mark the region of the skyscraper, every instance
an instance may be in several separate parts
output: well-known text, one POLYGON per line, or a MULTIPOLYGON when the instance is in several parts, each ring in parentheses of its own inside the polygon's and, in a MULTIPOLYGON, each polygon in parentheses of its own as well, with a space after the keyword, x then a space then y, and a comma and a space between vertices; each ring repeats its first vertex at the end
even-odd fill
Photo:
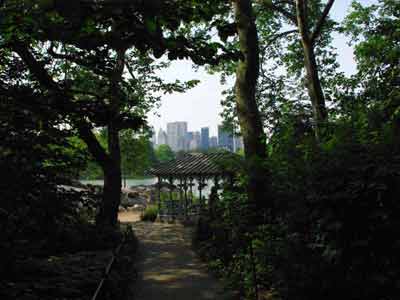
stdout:
POLYGON ((236 152, 244 148, 243 142, 243 138, 240 136, 235 135, 233 139, 233 151, 236 152))
POLYGON ((173 122, 167 124, 167 128, 168 144, 171 148, 172 150, 176 152, 182 150, 186 150, 186 148, 187 122, 173 122))
POLYGON ((150 141, 154 149, 155 146, 156 148, 157 142, 157 140, 155 128, 152 125, 151 130, 151 137, 150 141))
POLYGON ((218 128, 218 144, 220 148, 223 148, 230 151, 233 151, 233 137, 231 132, 226 131, 222 125, 219 125, 218 128))
POLYGON ((190 132, 187 132, 186 137, 186 149, 189 150, 194 150, 192 149, 191 148, 191 141, 193 140, 194 134, 192 131, 188 131, 190 132))
POLYGON ((166 133, 161 127, 158 133, 158 138, 157 145, 169 144, 168 143, 168 138, 166 133))
POLYGON ((205 127, 201 128, 201 137, 200 148, 203 150, 207 150, 209 147, 209 127, 205 127))
POLYGON ((209 143, 209 147, 212 148, 217 148, 218 146, 218 138, 216 136, 212 136, 210 139, 209 143))
POLYGON ((200 148, 201 144, 201 136, 200 132, 197 131, 193 133, 193 138, 191 144, 191 150, 198 150, 200 148))

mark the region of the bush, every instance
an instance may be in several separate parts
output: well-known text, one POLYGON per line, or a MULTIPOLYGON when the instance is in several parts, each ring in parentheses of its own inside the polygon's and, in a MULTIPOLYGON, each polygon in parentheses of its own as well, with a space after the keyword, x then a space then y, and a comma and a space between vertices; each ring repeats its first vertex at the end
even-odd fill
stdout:
POLYGON ((141 219, 143 221, 147 221, 154 222, 157 218, 158 213, 158 209, 157 206, 153 205, 149 206, 147 206, 143 213, 142 212, 141 219))
POLYGON ((398 142, 389 130, 372 129, 360 135, 350 130, 351 126, 343 122, 335 124, 333 132, 317 147, 312 140, 283 134, 275 137, 269 144, 268 168, 273 176, 269 178, 270 192, 267 200, 274 203, 274 222, 259 225, 252 221, 251 211, 244 206, 247 201, 244 188, 240 189, 240 178, 231 186, 227 186, 216 205, 215 215, 204 216, 198 223, 195 245, 201 255, 209 261, 211 269, 226 279, 232 288, 238 289, 240 299, 255 299, 257 291, 259 297, 268 294, 283 300, 346 299, 356 300, 397 299, 387 295, 400 295, 399 277, 400 263, 398 254, 400 250, 400 205, 397 199, 400 192, 400 155, 398 142))

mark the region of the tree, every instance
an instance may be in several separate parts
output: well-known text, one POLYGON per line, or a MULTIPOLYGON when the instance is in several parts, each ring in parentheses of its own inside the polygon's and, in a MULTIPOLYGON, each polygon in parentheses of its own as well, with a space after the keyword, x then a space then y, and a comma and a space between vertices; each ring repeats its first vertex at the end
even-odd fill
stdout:
POLYGON ((145 175, 146 170, 148 170, 155 160, 155 154, 151 143, 148 134, 144 133, 135 133, 131 130, 126 130, 121 133, 121 147, 122 167, 122 171, 125 179, 127 177, 141 176, 145 175))
MULTIPOLYGON (((265 8, 278 14, 283 17, 287 24, 294 26, 298 32, 303 50, 304 66, 306 72, 308 93, 311 100, 315 125, 315 132, 317 140, 321 139, 322 129, 328 118, 324 93, 322 88, 318 65, 317 64, 315 49, 326 25, 328 24, 332 25, 332 22, 328 19, 328 15, 335 0, 329 0, 323 7, 320 0, 307 1, 303 0, 279 1, 270 1, 262 0, 261 3, 265 8)), ((293 32, 291 29, 284 34, 289 34, 293 32)))
POLYGON ((266 171, 263 167, 263 162, 266 157, 266 151, 265 136, 256 100, 256 89, 259 72, 259 50, 257 30, 253 13, 252 2, 248 0, 235 0, 234 5, 236 28, 239 38, 240 49, 242 56, 237 65, 235 89, 236 99, 236 108, 238 115, 241 133, 243 137, 244 143, 245 155, 247 163, 248 187, 248 193, 249 201, 257 211, 262 211, 266 206, 265 200, 266 194, 265 185, 266 171))
POLYGON ((157 161, 161 162, 161 163, 169 161, 174 159, 175 157, 175 155, 171 148, 167 145, 163 144, 165 145, 162 145, 158 146, 155 152, 155 154, 157 161))
MULTIPOLYGON (((165 84, 153 74, 153 60, 149 58, 150 49, 157 58, 169 47, 181 49, 182 55, 178 50, 171 58, 186 55, 188 46, 177 46, 174 35, 167 46, 161 32, 161 24, 155 19, 157 14, 164 12, 158 5, 139 2, 120 2, 110 10, 107 3, 88 2, 65 6, 60 3, 46 2, 35 3, 9 0, 2 3, 0 14, 2 33, 0 42, 7 51, 17 54, 26 67, 24 71, 29 82, 35 81, 37 87, 50 95, 49 101, 40 105, 46 105, 65 118, 69 125, 76 129, 79 136, 86 144, 90 153, 103 170, 104 176, 103 200, 97 220, 104 225, 116 226, 121 187, 121 160, 119 140, 119 132, 127 127, 136 130, 144 126, 146 113, 158 98, 147 91, 182 91, 196 83, 190 81, 187 86, 179 83, 165 84), (96 127, 107 127, 108 149, 104 149, 93 132, 96 127), (128 60, 133 53, 132 49, 139 49, 141 54, 136 61, 128 60), (124 75, 126 68, 131 77, 128 81, 124 75), (138 18, 136 13, 141 14, 144 18, 138 18), (136 12, 132 20, 132 11, 136 12)), ((177 19, 170 19, 168 14, 163 25, 169 29, 176 27, 177 19)), ((166 12, 170 12, 171 7, 164 7, 166 12)), ((179 14, 177 18, 183 18, 185 14, 179 14)))
POLYGON ((398 13, 400 5, 397 1, 385 0, 380 0, 378 4, 367 6, 363 6, 355 0, 352 4, 350 14, 346 16, 341 30, 351 38, 351 42, 355 49, 354 53, 357 63, 357 73, 352 81, 358 84, 357 88, 361 88, 364 96, 371 101, 375 101, 378 99, 384 99, 393 96, 394 88, 399 85, 398 80, 400 72, 400 68, 398 63, 399 55, 398 29, 400 25, 398 13))
MULTIPOLYGON (((350 78, 345 80, 343 91, 341 95, 340 107, 342 111, 347 113, 353 119, 362 112, 367 117, 375 116, 376 124, 386 128, 389 133, 393 130, 396 147, 400 147, 400 126, 399 103, 400 95, 399 88, 400 68, 399 64, 400 58, 399 29, 400 25, 399 14, 400 5, 398 1, 380 0, 376 5, 364 6, 355 0, 352 4, 351 11, 345 19, 341 30, 349 36, 354 47, 354 52, 357 63, 357 73, 350 78)), ((368 136, 377 131, 365 127, 368 136)))
MULTIPOLYGON (((260 50, 260 72, 257 87, 256 98, 264 128, 269 138, 272 134, 276 124, 281 123, 282 111, 291 110, 295 114, 302 115, 306 126, 315 127, 315 118, 307 87, 307 74, 305 73, 304 54, 298 29, 280 13, 267 7, 264 1, 254 1, 254 11, 259 38, 260 50)), ((338 72, 338 64, 336 60, 336 49, 331 46, 332 38, 331 34, 335 29, 333 21, 327 18, 320 34, 314 45, 315 58, 318 65, 318 72, 321 86, 324 92, 324 98, 332 103, 334 96, 338 89, 339 78, 344 76, 338 72)), ((227 126, 238 127, 236 106, 234 104, 234 89, 227 89, 224 94, 222 105, 224 109, 222 115, 227 126)), ((323 7, 314 0, 312 6, 309 1, 309 9, 308 14, 310 19, 315 19, 320 16, 323 7)), ((223 65, 218 67, 216 71, 222 71, 222 80, 232 74, 234 62, 227 62, 223 65)), ((237 40, 232 39, 226 47, 237 47, 237 40)), ((293 1, 284 2, 289 6, 293 1)), ((278 3, 283 6, 283 1, 278 3)))
MULTIPOLYGON (((6 86, 2 83, 11 80, 24 80, 16 70, 21 70, 22 66, 15 57, 4 57, 0 59, 9 59, 14 62, 13 71, 0 67, 0 199, 0 229, 2 233, 0 240, 0 251, 2 255, 0 262, 0 277, 5 278, 15 266, 16 261, 22 257, 34 255, 28 245, 35 245, 37 251, 48 253, 49 249, 54 249, 58 247, 61 236, 66 237, 65 232, 70 231, 79 220, 78 215, 78 204, 84 203, 76 193, 63 191, 59 185, 71 185, 72 179, 76 178, 77 172, 84 164, 86 158, 84 151, 73 142, 75 130, 65 127, 63 118, 50 109, 38 109, 37 102, 50 100, 46 94, 27 86, 6 86), (28 241, 24 246, 19 245, 21 240, 28 241)), ((68 241, 61 241, 68 244, 68 241)))

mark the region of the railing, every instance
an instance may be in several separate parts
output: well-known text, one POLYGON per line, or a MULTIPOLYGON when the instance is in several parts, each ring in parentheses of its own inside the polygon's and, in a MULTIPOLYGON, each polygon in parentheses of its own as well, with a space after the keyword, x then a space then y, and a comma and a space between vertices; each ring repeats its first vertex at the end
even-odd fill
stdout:
POLYGON ((159 217, 162 218, 166 217, 169 218, 177 218, 181 217, 198 215, 200 212, 200 205, 198 204, 188 204, 186 208, 184 203, 180 201, 174 200, 165 200, 160 203, 159 217))
POLYGON ((97 287, 97 288, 91 300, 97 300, 109 275, 116 258, 120 251, 126 240, 126 235, 124 234, 123 238, 120 244, 116 247, 112 253, 112 256, 109 261, 105 268, 103 276, 97 287))

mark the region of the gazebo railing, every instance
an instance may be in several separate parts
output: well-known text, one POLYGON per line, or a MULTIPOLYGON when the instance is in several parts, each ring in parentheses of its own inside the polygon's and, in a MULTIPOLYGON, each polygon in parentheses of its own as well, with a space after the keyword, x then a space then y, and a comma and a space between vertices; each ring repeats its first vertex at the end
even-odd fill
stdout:
POLYGON ((173 200, 164 200, 160 202, 160 207, 159 216, 162 217, 178 217, 182 215, 184 215, 184 206, 182 202, 181 201, 173 200))
POLYGON ((200 204, 189 204, 185 209, 185 203, 182 202, 177 200, 164 200, 160 202, 159 215, 160 219, 165 218, 179 218, 195 216, 200 214, 200 208, 201 208, 200 204))

